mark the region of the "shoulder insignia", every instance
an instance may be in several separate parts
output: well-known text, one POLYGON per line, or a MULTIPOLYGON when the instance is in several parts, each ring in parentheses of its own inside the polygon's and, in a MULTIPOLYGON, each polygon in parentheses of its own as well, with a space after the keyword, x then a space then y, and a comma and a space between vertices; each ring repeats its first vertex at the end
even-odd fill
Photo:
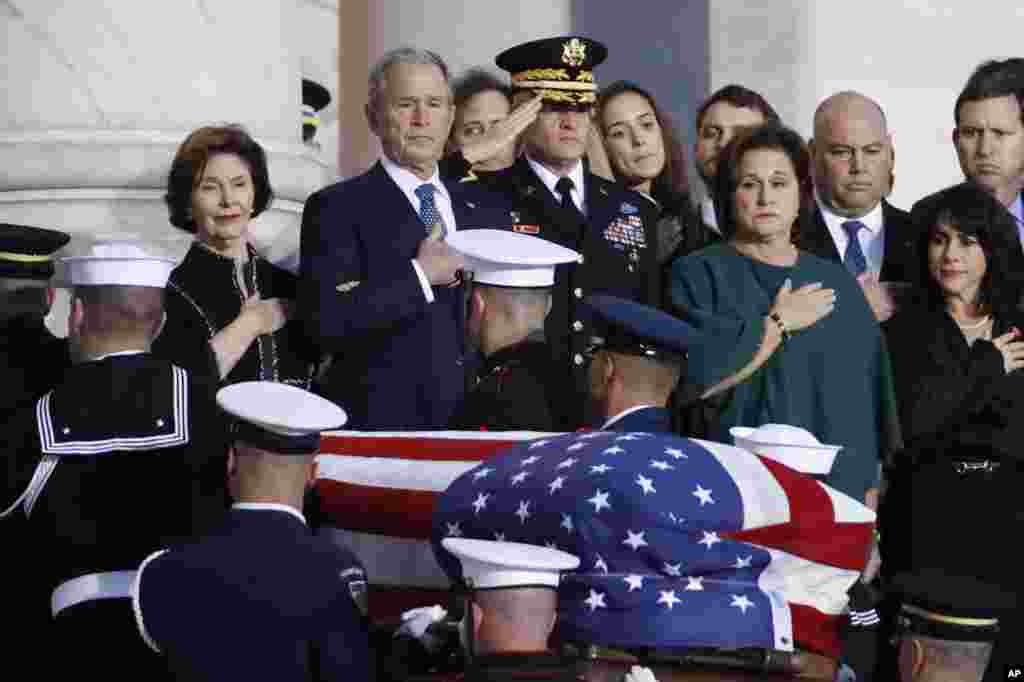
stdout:
POLYGON ((341 293, 346 293, 352 290, 361 284, 361 282, 357 280, 342 283, 337 285, 336 290, 341 293))
POLYGON ((514 224, 512 227, 513 232, 530 235, 538 235, 540 231, 540 227, 538 225, 518 224, 514 224))

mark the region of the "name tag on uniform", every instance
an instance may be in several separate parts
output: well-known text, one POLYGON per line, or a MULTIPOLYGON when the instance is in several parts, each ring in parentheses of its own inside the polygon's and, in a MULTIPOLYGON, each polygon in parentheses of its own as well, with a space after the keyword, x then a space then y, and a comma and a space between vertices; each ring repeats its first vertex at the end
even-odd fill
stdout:
POLYGON ((530 235, 538 235, 540 231, 540 227, 538 225, 520 224, 514 224, 512 228, 513 231, 518 233, 530 235))

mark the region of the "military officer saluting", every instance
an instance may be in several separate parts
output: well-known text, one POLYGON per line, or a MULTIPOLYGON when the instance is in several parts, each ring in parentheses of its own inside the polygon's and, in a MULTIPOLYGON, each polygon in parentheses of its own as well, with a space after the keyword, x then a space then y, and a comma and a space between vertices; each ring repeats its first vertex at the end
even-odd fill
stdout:
POLYGON ((541 238, 501 230, 477 229, 460 232, 449 237, 448 245, 466 258, 466 272, 471 272, 467 332, 484 356, 475 387, 466 394, 451 425, 457 429, 557 431, 567 423, 566 400, 573 396, 564 392, 566 382, 559 374, 544 335, 544 321, 551 307, 551 290, 554 285, 556 265, 577 262, 579 253, 541 238))
POLYGON ((19 548, 8 547, 8 558, 32 565, 33 579, 15 589, 8 609, 17 624, 38 622, 40 612, 54 621, 44 638, 31 642, 34 652, 43 640, 56 656, 36 657, 34 674, 41 679, 60 679, 72 676, 105 677, 113 670, 131 671, 136 679, 160 679, 160 661, 147 650, 135 631, 130 598, 135 566, 155 549, 204 529, 226 511, 225 438, 214 400, 216 385, 152 356, 148 349, 162 322, 164 288, 175 261, 150 254, 141 244, 110 243, 93 245, 86 256, 63 258, 66 282, 73 289, 68 325, 73 367, 67 371, 60 385, 12 416, 4 429, 11 476, 0 482, 0 516, 19 515, 30 538, 19 548))
POLYGON ((593 69, 605 60, 608 51, 602 44, 584 37, 568 36, 529 42, 506 50, 496 57, 497 66, 511 73, 514 106, 541 96, 541 110, 520 138, 525 152, 512 166, 478 181, 490 190, 501 193, 513 207, 513 231, 543 238, 581 253, 581 261, 557 267, 552 308, 545 325, 547 339, 568 385, 577 392, 575 417, 564 428, 572 429, 585 423, 583 410, 586 382, 583 353, 591 332, 591 314, 581 303, 590 293, 605 293, 656 306, 661 304, 661 290, 655 256, 655 209, 649 200, 590 173, 583 159, 591 125, 590 113, 597 93, 593 69))
POLYGON ((0 401, 0 414, 13 409, 25 401, 32 401, 54 386, 70 364, 66 342, 53 335, 45 326, 44 319, 49 312, 54 292, 49 283, 54 273, 53 255, 69 242, 69 235, 55 230, 0 223, 0 383, 4 388, 0 401))
POLYGON ((347 418, 341 407, 297 387, 273 382, 243 382, 220 389, 216 402, 236 421, 228 470, 231 491, 236 502, 221 528, 191 543, 153 554, 140 566, 134 592, 136 617, 140 634, 151 647, 164 654, 180 680, 273 680, 277 682, 328 680, 363 682, 369 679, 365 571, 354 555, 334 543, 311 532, 301 511, 304 488, 312 481, 321 431, 341 427, 347 418))

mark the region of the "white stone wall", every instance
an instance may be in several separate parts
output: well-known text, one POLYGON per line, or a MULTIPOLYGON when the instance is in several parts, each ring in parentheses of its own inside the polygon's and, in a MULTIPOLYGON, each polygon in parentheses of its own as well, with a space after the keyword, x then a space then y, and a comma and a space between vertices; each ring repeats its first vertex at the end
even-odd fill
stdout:
POLYGON ((896 150, 896 183, 892 203, 905 208, 924 195, 962 179, 951 141, 954 101, 972 70, 984 59, 1024 55, 1024 5, 1018 2, 997 2, 917 0, 863 0, 853 3, 836 0, 710 0, 709 69, 711 91, 734 81, 763 93, 787 123, 809 137, 815 107, 822 98, 840 90, 855 89, 878 100, 886 111, 896 150))

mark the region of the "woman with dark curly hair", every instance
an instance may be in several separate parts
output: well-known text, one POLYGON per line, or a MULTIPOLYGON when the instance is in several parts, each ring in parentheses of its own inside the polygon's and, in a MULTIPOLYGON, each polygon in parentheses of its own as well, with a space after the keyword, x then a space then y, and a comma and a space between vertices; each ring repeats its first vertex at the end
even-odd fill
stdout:
POLYGON ((310 350, 297 323, 289 323, 296 286, 296 277, 261 258, 249 242, 249 222, 269 207, 272 195, 264 150, 241 126, 203 127, 192 132, 180 146, 171 167, 166 198, 172 224, 195 235, 196 239, 181 264, 174 269, 167 287, 165 323, 153 350, 190 371, 215 372, 224 384, 250 380, 278 381, 309 388, 313 369, 310 350))
POLYGON ((669 117, 659 107, 650 93, 634 83, 627 81, 617 81, 603 89, 599 95, 595 115, 604 140, 604 144, 615 179, 629 189, 640 192, 659 208, 661 215, 657 226, 659 263, 666 264, 675 256, 688 254, 718 240, 718 236, 703 225, 693 211, 688 188, 685 152, 669 117))
POLYGON ((798 222, 810 214, 810 158, 799 134, 778 124, 769 124, 732 140, 719 161, 715 202, 726 241, 676 260, 671 267, 670 296, 677 314, 696 327, 703 342, 690 346, 687 366, 688 382, 720 400, 720 413, 708 437, 728 442, 729 427, 784 423, 810 430, 821 442, 843 446, 826 481, 834 488, 872 506, 876 504, 880 470, 879 457, 886 425, 896 419, 891 398, 891 374, 879 327, 858 284, 841 265, 799 251, 792 240, 798 222))
POLYGON ((986 578, 1016 591, 1021 585, 1019 568, 1006 561, 1006 540, 1024 534, 1024 505, 1019 501, 1024 478, 1024 315, 1020 309, 1022 275, 1015 266, 1022 256, 1015 220, 996 199, 967 182, 935 195, 920 223, 919 250, 922 295, 918 305, 899 312, 883 326, 891 353, 905 447, 883 510, 883 564, 889 572, 932 568, 986 578), (951 551, 950 536, 955 535, 956 551, 951 551))

